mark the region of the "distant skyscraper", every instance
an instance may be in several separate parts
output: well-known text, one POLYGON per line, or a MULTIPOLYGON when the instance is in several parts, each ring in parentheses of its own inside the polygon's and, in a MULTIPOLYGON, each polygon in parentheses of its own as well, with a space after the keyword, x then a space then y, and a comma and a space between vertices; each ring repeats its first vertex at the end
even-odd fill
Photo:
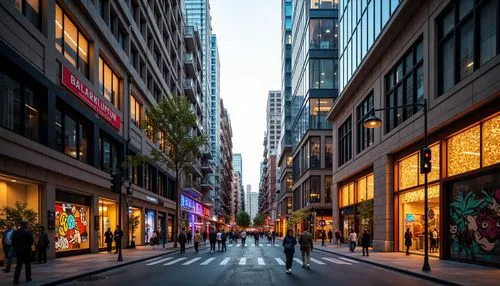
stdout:
POLYGON ((281 135, 281 112, 282 104, 281 91, 269 91, 268 95, 266 111, 267 135, 267 151, 277 149, 281 135))
POLYGON ((247 185, 246 195, 247 197, 247 212, 250 216, 252 223, 254 218, 258 212, 258 198, 259 194, 256 192, 251 192, 251 185, 247 185))

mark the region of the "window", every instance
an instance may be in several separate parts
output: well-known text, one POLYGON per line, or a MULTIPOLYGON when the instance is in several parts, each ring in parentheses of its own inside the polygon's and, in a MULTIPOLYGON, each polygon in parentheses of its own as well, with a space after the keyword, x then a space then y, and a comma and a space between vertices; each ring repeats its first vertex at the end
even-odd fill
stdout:
POLYGON ((310 59, 309 63, 310 67, 309 69, 310 77, 310 89, 334 89, 338 88, 336 71, 337 67, 337 60, 331 59, 310 59))
POLYGON ((99 139, 99 151, 100 161, 99 161, 101 169, 110 173, 111 173, 117 170, 118 162, 118 150, 116 144, 110 139, 106 135, 102 135, 99 139))
POLYGON ((119 88, 120 82, 118 77, 112 70, 108 64, 104 61, 102 57, 99 57, 99 84, 100 84, 99 88, 104 97, 116 107, 118 108, 119 106, 120 89, 119 88))
POLYGON ((60 6, 56 4, 55 27, 56 38, 55 41, 56 49, 64 54, 65 58, 83 74, 88 78, 89 68, 89 49, 88 40, 84 37, 76 26, 63 11, 60 6))
POLYGON ((326 177, 325 175, 325 203, 331 203, 332 201, 332 181, 332 177, 331 175, 327 175, 326 177))
POLYGON ((373 98, 373 94, 370 94, 358 105, 357 110, 357 153, 362 151, 374 143, 374 129, 365 128, 363 125, 364 118, 368 112, 374 108, 373 98))
POLYGON ((87 162, 87 156, 88 152, 87 148, 88 136, 87 137, 88 131, 87 126, 73 115, 63 112, 58 109, 56 111, 55 125, 56 135, 56 149, 61 152, 63 152, 67 155, 83 162, 87 162))
POLYGON ((39 29, 41 29, 41 1, 39 0, 16 0, 14 1, 8 1, 14 3, 15 3, 15 8, 25 16, 28 20, 30 22, 34 25, 39 29))
MULTIPOLYGON (((416 152, 398 161, 397 164, 398 184, 397 190, 403 190, 418 186, 423 185, 424 181, 424 174, 420 174, 419 153, 420 152, 416 152)), ((432 155, 431 163, 432 169, 430 173, 428 173, 428 181, 432 182, 440 179, 440 148, 438 143, 430 146, 432 155)))
POLYGON ((320 145, 320 137, 311 137, 309 142, 310 146, 310 168, 320 168, 321 166, 321 159, 320 154, 321 150, 320 145))
POLYGON ((354 204, 354 183, 350 183, 340 188, 339 193, 339 207, 345 207, 354 204))
POLYGON ((150 119, 146 117, 146 135, 151 141, 155 143, 156 141, 155 134, 152 123, 151 119, 150 119))
POLYGON ((130 95, 130 117, 132 121, 135 125, 140 127, 141 107, 141 105, 136 98, 132 95, 130 95))
POLYGON ((326 116, 329 111, 333 105, 333 98, 310 98, 310 129, 331 129, 331 124, 326 120, 326 116))
POLYGON ((309 202, 314 203, 320 203, 321 201, 321 176, 311 176, 310 179, 310 195, 309 202))
POLYGON ((444 93, 457 83, 465 78, 482 65, 490 60, 499 53, 498 44, 498 18, 499 12, 498 1, 492 0, 479 1, 463 0, 461 1, 456 1, 438 18, 439 32, 439 94, 444 93))
POLYGON ((330 169, 333 167, 333 141, 332 137, 325 137, 325 168, 330 169))
POLYGON ((337 8, 338 4, 338 0, 311 0, 311 3, 310 8, 313 9, 332 9, 337 8))
POLYGON ((347 118, 338 130, 338 166, 340 167, 352 158, 352 138, 351 133, 352 129, 351 124, 351 117, 347 118))
POLYGON ((337 48, 336 42, 336 38, 334 38, 334 19, 310 19, 310 29, 309 33, 310 39, 310 49, 332 49, 337 48))
POLYGON ((386 103, 386 108, 391 108, 386 111, 386 116, 385 125, 387 133, 398 126, 417 112, 423 108, 420 106, 416 106, 413 104, 423 104, 424 95, 423 92, 423 65, 422 38, 420 38, 408 51, 385 77, 386 103), (407 107, 393 108, 395 106, 411 105, 407 107))

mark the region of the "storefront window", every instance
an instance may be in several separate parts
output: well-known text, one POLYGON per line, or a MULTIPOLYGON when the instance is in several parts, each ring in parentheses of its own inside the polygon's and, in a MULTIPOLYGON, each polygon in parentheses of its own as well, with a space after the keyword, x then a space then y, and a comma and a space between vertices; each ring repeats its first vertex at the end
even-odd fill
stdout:
POLYGON ((135 242, 136 245, 142 245, 141 232, 142 220, 141 209, 133 207, 129 207, 129 230, 130 240, 135 242), (131 223, 132 219, 136 219, 138 223, 138 224, 133 231, 130 224, 131 223))
POLYGON ((155 222, 155 212, 154 210, 146 209, 145 212, 145 226, 144 224, 145 230, 145 244, 149 244, 151 236, 156 229, 155 222))
POLYGON ((339 200, 340 206, 340 207, 344 207, 349 205, 354 204, 354 183, 350 183, 350 184, 344 186, 340 189, 340 193, 339 198, 341 198, 341 200, 339 200))
POLYGON ((117 203, 109 200, 99 199, 99 247, 106 247, 105 238, 104 234, 109 227, 113 232, 116 228, 117 224, 117 203))
POLYGON ((460 133, 455 135, 447 140, 448 154, 448 176, 451 176, 463 173, 480 168, 480 125, 468 129, 460 133))
POLYGON ((418 184, 418 176, 419 172, 418 163, 418 154, 414 154, 398 162, 399 172, 398 171, 399 177, 399 189, 405 189, 419 185, 418 184))
POLYGON ((483 167, 484 167, 500 163, 500 114, 494 117, 483 123, 482 130, 482 150, 483 154, 482 155, 483 167))
POLYGON ((75 250, 88 249, 89 247, 89 207, 86 205, 56 201, 55 206, 55 213, 56 217, 55 224, 56 228, 55 247, 56 252, 75 250))
POLYGON ((357 191, 358 195, 357 199, 361 202, 362 201, 367 200, 367 180, 365 176, 357 181, 357 191))
POLYGON ((310 179, 310 200, 308 200, 312 203, 317 203, 321 202, 321 176, 311 176, 310 179))

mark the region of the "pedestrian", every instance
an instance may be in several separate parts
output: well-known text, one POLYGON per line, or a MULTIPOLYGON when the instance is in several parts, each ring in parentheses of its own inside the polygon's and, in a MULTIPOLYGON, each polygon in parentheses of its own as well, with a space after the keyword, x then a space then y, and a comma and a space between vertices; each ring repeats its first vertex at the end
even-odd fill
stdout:
POLYGON ((277 235, 275 231, 273 231, 272 234, 272 244, 275 244, 276 235, 277 235))
POLYGON ((110 227, 108 227, 105 233, 105 241, 107 248, 107 250, 108 254, 112 254, 112 248, 113 236, 113 232, 112 232, 110 227))
POLYGON ((198 250, 201 239, 201 234, 200 236, 199 230, 196 230, 196 232, 194 238, 194 247, 197 254, 198 252, 198 250))
POLYGON ((210 244, 210 253, 216 252, 215 251, 215 247, 217 239, 217 235, 213 227, 210 232, 209 240, 210 244))
POLYGON ((341 247, 341 234, 340 230, 337 230, 335 233, 335 237, 337 245, 337 247, 341 247))
POLYGON ((332 241, 333 235, 332 230, 329 230, 328 234, 329 244, 332 245, 332 241))
POLYGON ((243 230, 240 235, 242 240, 242 247, 246 246, 245 245, 247 234, 244 230, 243 230))
POLYGON ((228 236, 226 232, 224 231, 222 231, 221 234, 221 240, 222 248, 222 252, 225 252, 227 250, 226 246, 227 236, 228 236))
POLYGON ((180 245, 180 252, 181 254, 185 253, 185 247, 187 240, 187 236, 185 230, 185 228, 182 228, 181 231, 178 236, 178 241, 180 245))
POLYGON ((4 259, 5 269, 4 267, 3 272, 7 273, 11 271, 10 270, 12 263, 12 258, 15 254, 14 255, 14 250, 12 246, 12 238, 15 231, 12 226, 12 223, 8 222, 6 226, 6 228, 3 232, 2 237, 2 247, 4 254, 5 258, 4 259))
POLYGON ((430 252, 437 252, 437 244, 438 236, 437 227, 436 229, 435 227, 431 233, 431 241, 430 252))
POLYGON ((320 244, 324 247, 325 246, 326 234, 325 230, 322 230, 321 234, 321 238, 322 244, 320 244))
POLYGON ((123 235, 123 231, 121 230, 120 225, 117 225, 116 229, 114 232, 114 238, 116 247, 115 254, 117 254, 121 248, 123 235))
POLYGON ((17 261, 14 276, 14 284, 19 284, 19 278, 24 263, 25 266, 25 273, 27 282, 32 281, 31 274, 31 262, 32 246, 34 242, 33 232, 28 228, 28 221, 22 220, 20 229, 15 231, 12 237, 12 245, 16 254, 17 261))
POLYGON ((349 235, 349 248, 352 253, 354 252, 356 247, 357 241, 357 233, 353 230, 355 229, 351 229, 351 231, 349 235))
POLYGON ((157 231, 153 231, 152 236, 150 238, 150 244, 152 247, 154 251, 154 246, 158 244, 158 238, 157 231))
POLYGON ((161 243, 163 248, 165 248, 166 238, 167 240, 166 235, 166 234, 165 230, 162 230, 160 236, 161 243))
POLYGON ((411 254, 410 253, 409 250, 412 245, 412 236, 413 238, 412 232, 411 232, 409 227, 408 227, 405 233, 405 238, 406 254, 407 256, 411 254))
POLYGON ((47 261, 47 248, 48 250, 50 244, 48 236, 45 230, 44 226, 40 226, 40 233, 37 244, 36 245, 38 260, 38 264, 46 263, 47 261))
POLYGON ((203 244, 204 246, 206 244, 207 234, 206 230, 204 230, 202 234, 203 244))
POLYGON ((221 229, 219 229, 216 235, 217 243, 217 248, 219 252, 221 250, 222 238, 222 232, 219 230, 221 229))
POLYGON ((255 233, 254 236, 254 241, 256 246, 260 245, 259 244, 259 233, 255 233))
POLYGON ((300 236, 299 239, 299 243, 302 256, 302 263, 303 261, 302 267, 305 268, 310 269, 310 256, 313 249, 313 239, 311 233, 310 234, 307 230, 306 231, 307 227, 300 236))
POLYGON ((188 230, 187 235, 187 244, 191 244, 192 240, 192 234, 191 230, 188 230))
POLYGON ((368 232, 366 228, 363 232, 361 240, 361 244, 362 248, 363 256, 365 256, 365 249, 366 251, 366 256, 369 256, 368 249, 368 248, 370 245, 371 238, 369 233, 368 232))
POLYGON ((286 257, 286 273, 290 274, 293 260, 293 258, 295 251, 295 246, 297 243, 296 239, 293 235, 293 230, 291 229, 287 229, 287 234, 283 241, 284 252, 286 257))

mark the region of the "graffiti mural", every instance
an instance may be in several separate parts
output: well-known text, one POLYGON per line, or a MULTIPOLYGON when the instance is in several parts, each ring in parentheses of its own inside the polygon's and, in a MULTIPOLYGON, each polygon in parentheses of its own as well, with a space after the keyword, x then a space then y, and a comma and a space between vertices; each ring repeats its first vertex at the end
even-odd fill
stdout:
POLYGON ((89 208, 86 206, 68 203, 55 202, 55 205, 56 221, 55 220, 56 228, 55 247, 56 251, 60 251, 80 249, 89 248, 88 235, 88 224, 89 208))
POLYGON ((452 198, 450 206, 450 223, 449 227, 450 251, 451 257, 463 260, 477 261, 491 263, 500 265, 500 174, 481 177, 456 183, 453 184, 452 198))

